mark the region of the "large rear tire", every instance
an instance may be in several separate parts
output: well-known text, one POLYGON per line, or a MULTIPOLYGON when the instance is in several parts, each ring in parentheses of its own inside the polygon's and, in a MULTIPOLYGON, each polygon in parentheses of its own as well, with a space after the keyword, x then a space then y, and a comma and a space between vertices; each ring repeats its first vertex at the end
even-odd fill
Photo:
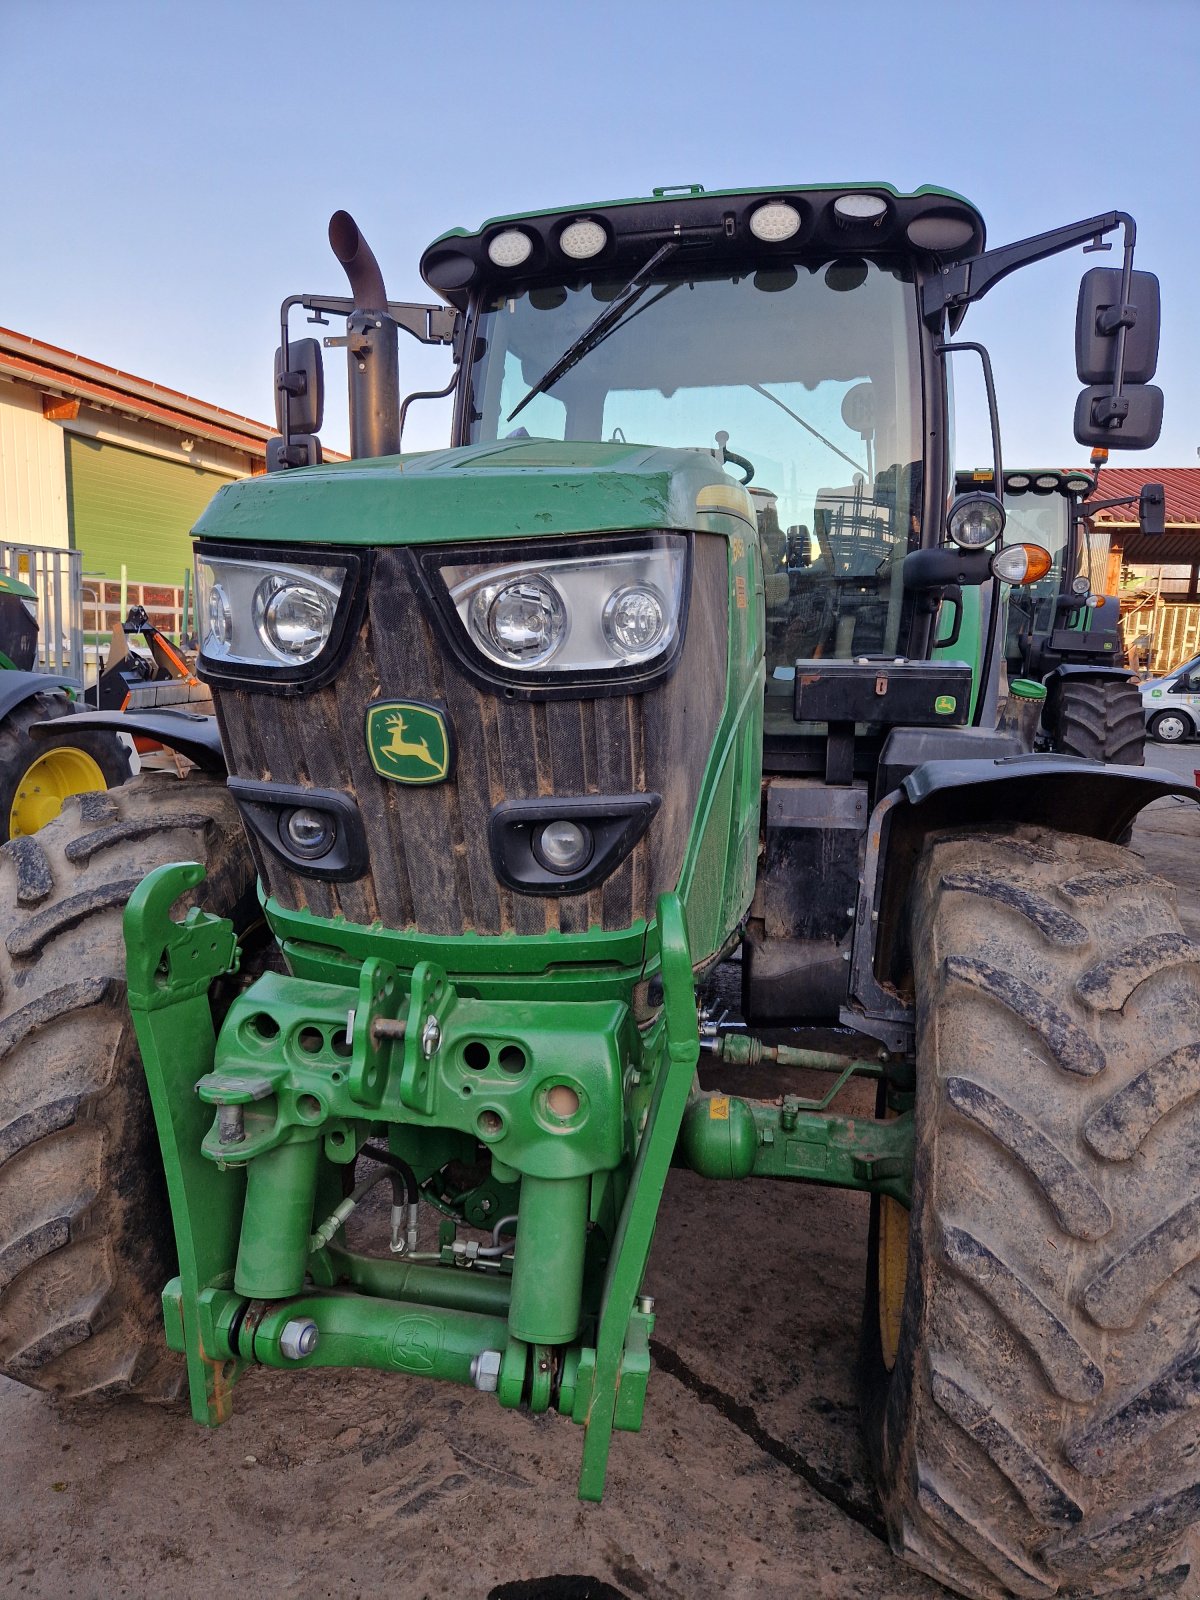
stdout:
POLYGON ((918 1022, 916 1167, 905 1280, 892 1368, 885 1359, 888 1289, 899 1277, 885 1255, 876 1205, 864 1335, 866 1424, 893 1550, 960 1594, 981 1598, 1169 1594, 1187 1574, 1172 1553, 1200 1509, 1200 947, 1181 932, 1171 886, 1151 876, 1132 852, 1090 839, 1021 827, 1008 834, 966 832, 934 842, 917 868, 912 918, 918 1022))
POLYGON ((1067 678, 1060 681, 1056 697, 1052 743, 1054 751, 1112 764, 1144 766, 1146 733, 1145 714, 1139 687, 1135 682, 1112 678, 1093 680, 1067 678))
POLYGON ((160 1291, 175 1270, 173 1237, 157 1139, 125 991, 124 906, 133 887, 154 867, 171 861, 200 860, 210 875, 187 901, 246 923, 258 916, 252 865, 235 806, 223 782, 195 771, 184 780, 168 774, 147 774, 116 790, 69 799, 59 817, 35 836, 16 838, 0 848, 0 1372, 27 1385, 66 1396, 134 1393, 150 1399, 168 1398, 178 1390, 183 1367, 163 1343, 160 1291))

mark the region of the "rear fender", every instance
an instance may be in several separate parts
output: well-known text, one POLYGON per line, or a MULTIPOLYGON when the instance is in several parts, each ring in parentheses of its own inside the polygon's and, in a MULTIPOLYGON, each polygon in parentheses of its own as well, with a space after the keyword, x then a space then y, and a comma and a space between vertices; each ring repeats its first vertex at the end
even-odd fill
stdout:
MULTIPOLYGON (((71 726, 81 729, 103 730, 146 738, 177 751, 204 771, 223 776, 229 771, 221 745, 215 716, 164 709, 142 711, 91 711, 75 713, 71 726)), ((62 731, 60 722, 47 722, 33 726, 32 736, 44 738, 62 731)))
POLYGON ((45 694, 66 697, 69 691, 77 691, 81 688, 77 681, 44 673, 18 670, 0 670, 0 718, 5 717, 18 706, 38 694, 45 694))
POLYGON ((868 828, 851 955, 849 999, 840 1020, 881 1040, 890 1051, 910 1051, 914 1032, 906 910, 915 865, 929 836, 949 829, 1026 823, 1113 841, 1118 840, 1145 806, 1172 794, 1200 804, 1200 790, 1163 769, 1117 767, 1060 755, 1026 755, 994 760, 934 760, 917 767, 876 804, 868 828))

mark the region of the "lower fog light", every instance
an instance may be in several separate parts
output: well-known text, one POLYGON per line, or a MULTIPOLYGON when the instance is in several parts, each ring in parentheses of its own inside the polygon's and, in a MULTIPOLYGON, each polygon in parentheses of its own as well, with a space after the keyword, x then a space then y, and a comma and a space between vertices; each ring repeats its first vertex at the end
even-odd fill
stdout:
POLYGON ((302 807, 285 812, 281 820, 281 830, 284 843, 294 853, 307 859, 317 859, 326 855, 332 849, 337 837, 336 823, 330 814, 312 808, 302 807))
POLYGON ((578 872, 590 861, 595 847, 591 831, 586 825, 562 819, 547 824, 534 835, 532 847, 535 857, 544 868, 557 874, 566 875, 578 872))

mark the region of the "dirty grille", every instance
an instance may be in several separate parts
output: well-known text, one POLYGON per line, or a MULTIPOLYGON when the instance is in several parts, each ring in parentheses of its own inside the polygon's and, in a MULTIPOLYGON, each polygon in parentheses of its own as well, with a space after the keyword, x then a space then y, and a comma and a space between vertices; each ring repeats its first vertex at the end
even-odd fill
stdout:
POLYGON ((697 536, 687 637, 678 666, 669 681, 641 695, 529 703, 509 701, 472 684, 443 653, 409 579, 407 559, 400 550, 382 550, 373 567, 367 617, 339 675, 327 687, 309 695, 285 698, 223 687, 214 696, 232 773, 240 777, 346 791, 358 801, 368 842, 369 872, 354 883, 320 883, 260 854, 259 865, 268 890, 284 907, 433 934, 581 932, 593 925, 617 930, 653 913, 656 896, 676 882, 705 764, 723 703, 727 644, 727 560, 724 540, 697 536), (487 844, 488 815, 501 799, 644 791, 661 792, 664 804, 642 840, 606 881, 586 894, 551 899, 514 894, 497 883, 487 844), (445 703, 458 745, 452 781, 423 788, 392 783, 374 772, 363 736, 366 707, 380 697, 445 703))

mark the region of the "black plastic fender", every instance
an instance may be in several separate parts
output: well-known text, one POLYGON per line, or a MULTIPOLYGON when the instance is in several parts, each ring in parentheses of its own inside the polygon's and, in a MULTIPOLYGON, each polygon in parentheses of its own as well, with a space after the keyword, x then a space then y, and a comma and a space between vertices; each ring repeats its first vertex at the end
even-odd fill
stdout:
POLYGON ((912 1046, 913 1013, 907 997, 904 913, 913 872, 928 834, 949 828, 1027 823, 1108 840, 1118 841, 1142 809, 1157 800, 1173 795, 1200 804, 1200 789, 1165 769, 1114 766, 1063 755, 1030 754, 996 759, 931 760, 917 767, 876 804, 868 825, 851 955, 849 1003, 842 1011, 841 1021, 881 1039, 889 1050, 902 1051, 912 1046))
MULTIPOLYGON (((177 751, 206 772, 224 776, 228 770, 220 739, 215 716, 176 710, 157 709, 142 711, 89 711, 74 713, 74 725, 145 737, 177 751)), ((62 730, 61 722, 50 721, 33 726, 32 737, 47 737, 62 730)))
POLYGON ((78 691, 81 687, 77 680, 38 672, 15 670, 2 670, 0 674, 0 718, 7 716, 12 710, 37 694, 67 695, 68 691, 78 691))

